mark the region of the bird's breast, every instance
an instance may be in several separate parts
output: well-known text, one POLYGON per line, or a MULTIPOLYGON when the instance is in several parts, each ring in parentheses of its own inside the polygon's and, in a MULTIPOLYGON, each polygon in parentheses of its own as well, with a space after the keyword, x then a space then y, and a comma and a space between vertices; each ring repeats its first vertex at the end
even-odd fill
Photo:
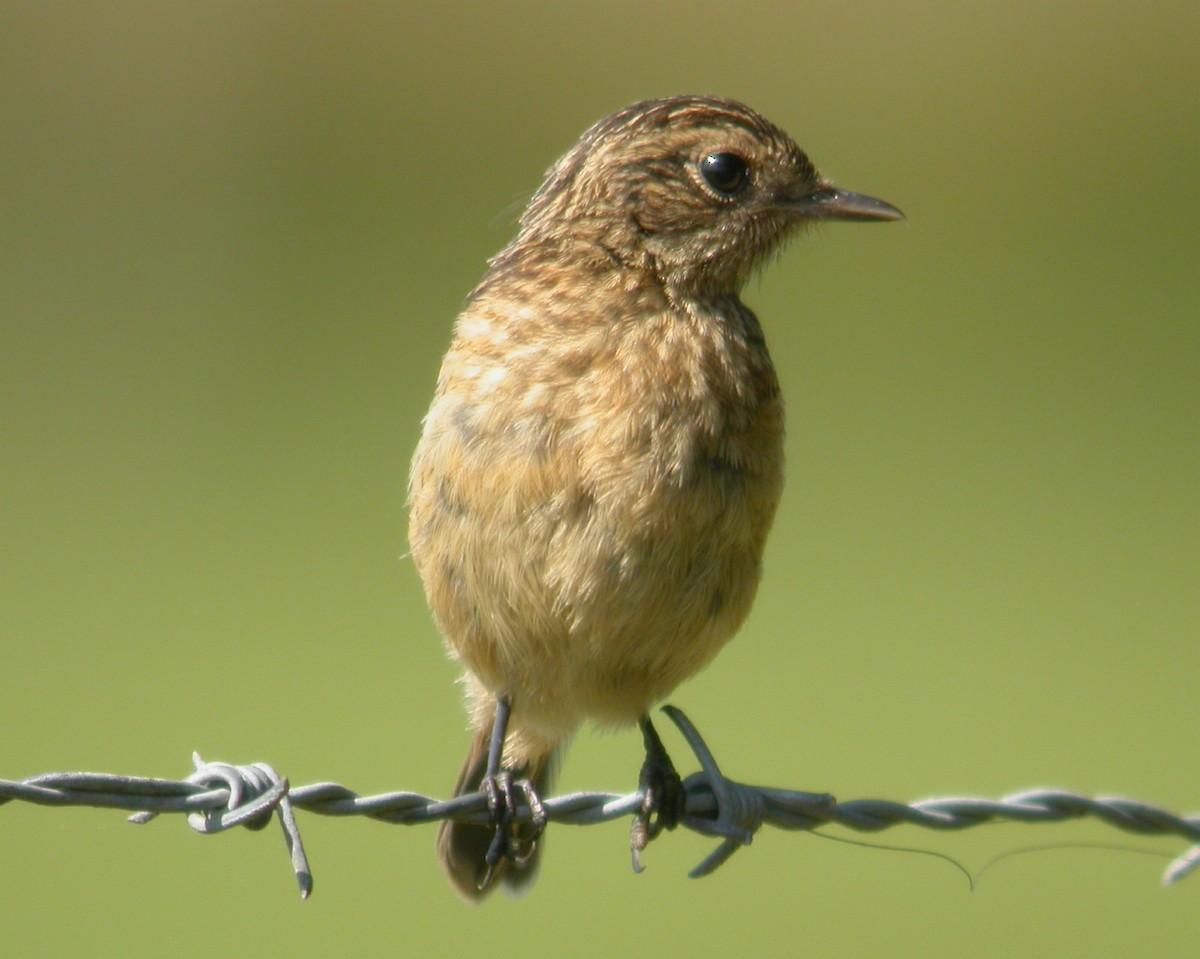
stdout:
MULTIPOLYGON (((488 687, 543 706, 547 715, 571 712, 612 720, 632 719, 709 660, 747 614, 760 576, 762 551, 782 487, 783 414, 778 384, 755 318, 733 299, 705 309, 659 311, 633 320, 580 327, 534 343, 508 344, 493 357, 477 349, 452 349, 416 456, 410 494, 412 547, 436 616, 452 648, 488 687)), ((478 322, 476 333, 489 336, 486 323, 478 322)))

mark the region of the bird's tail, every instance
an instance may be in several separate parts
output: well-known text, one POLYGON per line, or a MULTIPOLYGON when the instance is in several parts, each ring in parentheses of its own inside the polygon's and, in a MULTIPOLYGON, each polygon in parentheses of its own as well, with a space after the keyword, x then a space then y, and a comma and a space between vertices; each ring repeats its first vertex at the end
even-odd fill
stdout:
MULTIPOLYGON (((531 824, 524 823, 510 827, 518 846, 529 851, 518 860, 503 858, 489 871, 486 856, 495 834, 495 826, 464 823, 447 820, 442 823, 437 840, 438 859, 457 893, 468 902, 481 902, 498 882, 510 893, 520 894, 535 880, 544 838, 536 835, 531 824)), ((478 791, 486 771, 491 734, 490 725, 481 730, 476 730, 454 788, 455 797, 478 791)), ((528 779, 539 796, 543 796, 551 788, 557 769, 558 750, 549 748, 516 765, 504 764, 515 780, 528 779)))

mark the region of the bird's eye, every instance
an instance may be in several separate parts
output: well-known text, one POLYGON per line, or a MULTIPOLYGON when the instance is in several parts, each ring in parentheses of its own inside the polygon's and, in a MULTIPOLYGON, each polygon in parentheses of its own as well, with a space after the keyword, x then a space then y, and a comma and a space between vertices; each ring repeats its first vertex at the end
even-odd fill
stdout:
POLYGON ((699 166, 700 172, 708 186, 720 195, 728 197, 734 195, 744 188, 748 180, 748 166, 745 160, 737 154, 729 152, 715 152, 705 155, 701 160, 699 166))

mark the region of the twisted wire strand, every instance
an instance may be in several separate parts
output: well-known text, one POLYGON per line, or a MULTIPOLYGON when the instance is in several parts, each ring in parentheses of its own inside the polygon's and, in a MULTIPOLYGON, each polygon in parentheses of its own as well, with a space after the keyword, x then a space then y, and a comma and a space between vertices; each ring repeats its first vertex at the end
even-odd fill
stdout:
MULTIPOLYGON (((711 873, 744 846, 764 824, 788 830, 813 830, 831 823, 869 833, 905 824, 940 830, 960 830, 995 821, 1034 823, 1055 822, 1091 817, 1129 833, 1178 835, 1194 844, 1169 865, 1162 878, 1163 885, 1172 885, 1200 867, 1200 815, 1180 815, 1142 801, 1116 796, 1089 797, 1069 791, 1046 789, 1023 790, 995 799, 972 797, 938 797, 907 803, 867 798, 838 803, 832 795, 744 784, 725 777, 698 731, 682 711, 668 705, 662 709, 674 721, 702 767, 683 781, 687 803, 679 825, 720 840, 719 846, 688 874, 697 878, 711 873)), ((129 821, 141 825, 164 813, 185 813, 190 827, 203 834, 214 834, 239 826, 261 830, 273 817, 280 823, 302 899, 312 893, 313 881, 294 813, 296 809, 327 816, 363 816, 385 822, 408 825, 446 819, 491 823, 487 798, 481 792, 444 801, 404 790, 365 797, 336 782, 320 782, 294 788, 269 765, 208 762, 193 754, 194 772, 182 781, 87 772, 46 773, 14 781, 0 779, 0 806, 12 800, 47 806, 81 806, 130 810, 129 821)), ((644 795, 586 791, 543 799, 548 820, 571 825, 590 825, 638 815, 643 808, 644 795)), ((529 821, 530 809, 519 803, 515 821, 529 821)))

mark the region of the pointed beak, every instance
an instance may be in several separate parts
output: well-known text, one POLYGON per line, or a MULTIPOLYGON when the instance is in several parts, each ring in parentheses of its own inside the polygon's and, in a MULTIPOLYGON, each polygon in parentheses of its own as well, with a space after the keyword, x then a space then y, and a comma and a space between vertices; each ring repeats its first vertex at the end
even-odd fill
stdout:
POLYGON ((799 197, 785 199, 781 205, 799 217, 807 219, 829 219, 861 221, 905 220, 903 213, 895 207, 881 200, 841 189, 825 182, 815 190, 799 197))

